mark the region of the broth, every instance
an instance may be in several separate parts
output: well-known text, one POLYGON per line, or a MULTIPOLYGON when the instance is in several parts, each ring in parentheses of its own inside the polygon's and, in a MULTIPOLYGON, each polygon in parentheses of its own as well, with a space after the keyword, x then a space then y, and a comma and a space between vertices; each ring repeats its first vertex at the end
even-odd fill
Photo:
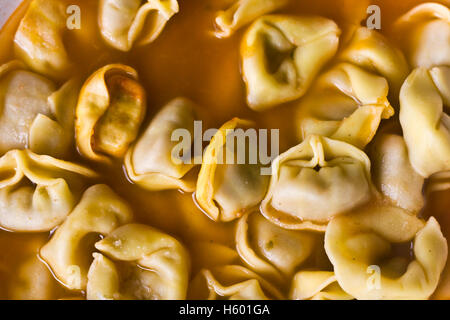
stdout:
MULTIPOLYGON (((224 7, 225 0, 179 0, 180 12, 171 19, 158 39, 146 46, 134 48, 128 53, 121 53, 108 47, 101 39, 97 24, 97 2, 90 0, 70 0, 70 4, 80 5, 81 11, 81 29, 67 32, 65 41, 70 57, 77 66, 78 75, 84 80, 99 67, 109 63, 118 62, 130 65, 138 70, 141 83, 147 92, 148 108, 144 129, 155 113, 171 99, 180 96, 188 97, 198 104, 197 118, 203 121, 203 128, 218 128, 225 122, 234 117, 253 119, 261 128, 280 128, 280 153, 298 143, 292 113, 293 104, 287 104, 262 113, 256 113, 246 106, 245 87, 240 74, 239 43, 245 27, 228 39, 218 39, 214 37, 214 14, 224 7)), ((101 181, 109 185, 132 205, 138 221, 158 228, 180 239, 188 248, 195 241, 213 241, 234 247, 234 223, 217 223, 210 220, 196 205, 191 194, 185 194, 178 191, 150 192, 128 182, 121 162, 108 167, 88 162, 75 153, 69 160, 86 164, 102 174, 101 181)), ((13 233, 0 230, 0 299, 11 298, 8 288, 14 282, 15 272, 20 264, 29 257, 37 257, 39 248, 49 237, 49 233, 13 233)), ((367 3, 360 0, 322 0, 308 1, 292 0, 288 7, 280 11, 291 14, 318 14, 335 20, 345 32, 345 22, 360 23, 366 16, 367 3)), ((13 42, 14 34, 29 2, 25 1, 16 11, 0 32, 0 62, 4 63, 13 58, 13 42)), ((382 33, 389 35, 388 31, 394 19, 415 5, 426 1, 416 0, 378 0, 370 3, 380 5, 382 14, 382 33)), ((450 240, 450 192, 443 192, 428 199, 424 214, 437 216, 446 236, 450 240)), ((450 268, 447 268, 440 287, 435 295, 439 298, 450 298, 450 268)), ((59 282, 55 280, 51 298, 76 297, 78 293, 65 291, 59 282)))

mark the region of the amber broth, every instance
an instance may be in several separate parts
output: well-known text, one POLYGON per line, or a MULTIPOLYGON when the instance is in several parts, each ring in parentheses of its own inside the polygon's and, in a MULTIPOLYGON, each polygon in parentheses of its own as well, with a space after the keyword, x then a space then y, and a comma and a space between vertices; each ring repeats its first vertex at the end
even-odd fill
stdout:
MULTIPOLYGON (((217 128, 226 121, 235 116, 252 119, 262 128, 280 128, 280 152, 296 144, 295 125, 292 115, 292 103, 261 113, 252 112, 246 105, 244 85, 240 76, 239 45, 243 30, 228 39, 218 39, 213 36, 214 26, 214 16, 217 10, 225 8, 231 0, 179 0, 180 12, 172 18, 159 38, 153 43, 144 47, 134 49, 126 54, 108 48, 101 39, 97 25, 97 1, 87 0, 71 0, 70 4, 80 5, 82 21, 81 30, 68 31, 65 41, 72 60, 76 63, 78 75, 84 80, 97 68, 108 63, 117 62, 128 64, 137 69, 148 96, 147 123, 158 110, 171 99, 180 96, 185 96, 198 103, 197 117, 202 120, 204 128, 217 128)), ((75 154, 70 160, 87 164, 104 174, 101 182, 107 183, 133 206, 138 221, 157 227, 177 237, 189 247, 196 241, 213 241, 234 247, 234 223, 216 223, 208 219, 195 205, 192 194, 183 194, 177 191, 148 192, 130 183, 125 176, 121 163, 108 167, 88 163, 75 154)), ((50 235, 41 233, 32 234, 14 233, 0 230, 0 299, 10 299, 8 288, 13 284, 15 272, 20 264, 31 256, 37 256, 38 250, 50 235)), ((319 0, 309 1, 291 0, 291 5, 280 12, 292 14, 317 14, 334 19, 345 32, 347 23, 360 23, 366 16, 367 2, 359 0, 319 0)), ((17 10, 0 32, 0 64, 14 58, 13 47, 14 34, 30 0, 26 0, 17 10)), ((392 21, 417 3, 426 2, 419 0, 378 0, 370 3, 380 5, 382 14, 382 32, 388 35, 392 21)), ((424 214, 437 216, 446 235, 450 240, 450 192, 443 192, 428 199, 424 214)), ((450 267, 446 272, 436 298, 450 298, 450 267)), ((55 279, 53 298, 73 297, 81 294, 66 291, 55 279)))

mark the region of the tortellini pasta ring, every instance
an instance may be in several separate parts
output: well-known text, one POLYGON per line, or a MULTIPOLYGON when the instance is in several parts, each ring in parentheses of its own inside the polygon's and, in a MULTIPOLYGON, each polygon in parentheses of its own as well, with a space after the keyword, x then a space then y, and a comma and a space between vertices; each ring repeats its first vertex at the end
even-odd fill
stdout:
POLYGON ((22 62, 14 60, 0 66, 0 89, 2 93, 2 102, 0 106, 2 112, 0 118, 0 153, 2 154, 12 149, 30 148, 33 152, 64 158, 69 154, 73 139, 73 125, 76 102, 79 88, 77 79, 69 80, 58 89, 52 81, 28 70, 22 62))
POLYGON ((426 223, 420 219, 399 208, 384 206, 372 206, 355 213, 334 218, 328 225, 325 235, 325 249, 333 265, 337 280, 342 288, 357 299, 428 299, 436 288, 442 271, 446 263, 448 252, 447 243, 435 218, 431 217, 426 223), (413 240, 414 260, 409 262, 407 258, 396 255, 391 257, 393 245, 397 243, 405 243, 413 240))
POLYGON ((64 222, 54 233, 47 244, 42 247, 40 251, 41 258, 46 262, 53 272, 56 278, 68 288, 72 290, 82 290, 86 289, 88 272, 91 261, 92 249, 90 246, 91 242, 100 235, 106 236, 120 226, 131 222, 133 218, 133 214, 131 209, 127 203, 116 194, 106 185, 94 185, 85 191, 81 200, 64 222))
POLYGON ((342 290, 338 283, 334 274, 332 271, 320 271, 313 270, 309 271, 300 271, 294 276, 289 298, 296 300, 352 300, 354 298, 342 290))
MULTIPOLYGON (((190 142, 192 145, 194 133, 194 104, 185 98, 176 98, 168 103, 153 119, 143 134, 139 137, 134 145, 130 147, 125 157, 125 166, 128 176, 132 181, 146 189, 154 191, 170 189, 180 189, 186 192, 193 192, 195 189, 195 181, 190 177, 186 177, 193 167, 192 157, 185 159, 186 155, 181 155, 175 151, 185 151, 177 149, 178 142, 171 139, 176 130, 187 130, 190 134, 190 142)), ((191 148, 191 144, 187 147, 191 148)))
POLYGON ((160 35, 169 19, 180 10, 177 0, 148 0, 144 1, 138 0, 101 0, 99 7, 99 24, 102 37, 108 44, 117 49, 123 51, 129 51, 135 42, 139 45, 144 45, 152 42, 160 35))
POLYGON ((231 300, 254 300, 283 299, 283 295, 277 288, 260 276, 247 268, 237 265, 227 265, 223 266, 219 266, 209 269, 203 269, 192 281, 190 285, 188 299, 203 300, 205 299, 212 300, 226 299, 231 300))
POLYGON ((11 150, 0 158, 0 226, 9 230, 27 232, 48 231, 62 223, 75 205, 88 179, 97 177, 96 173, 82 166, 43 155, 38 155, 28 150, 11 150))
POLYGON ((98 70, 86 81, 81 90, 76 111, 76 140, 79 151, 84 156, 92 160, 106 162, 110 160, 108 156, 117 157, 123 156, 132 142, 137 137, 138 131, 146 112, 146 98, 145 91, 139 83, 137 72, 131 67, 120 64, 113 64, 102 67, 98 70))
POLYGON ((268 279, 272 279, 279 283, 285 283, 293 274, 296 270, 312 253, 317 242, 315 237, 311 234, 301 231, 283 229, 267 220, 263 216, 256 212, 244 215, 238 222, 236 230, 236 248, 241 258, 248 267, 268 279))
MULTIPOLYGON (((211 140, 203 156, 203 160, 197 182, 197 187, 195 195, 197 203, 207 216, 216 221, 231 221, 254 209, 260 202, 263 198, 267 188, 268 181, 268 177, 261 174, 261 165, 248 163, 240 164, 236 163, 236 150, 232 150, 227 143, 230 138, 239 137, 241 131, 236 131, 239 129, 252 127, 254 123, 250 121, 237 118, 234 118, 223 125, 216 133, 211 140), (229 155, 232 155, 234 163, 226 163, 229 159, 229 155)), ((248 149, 246 144, 246 150, 239 150, 239 143, 237 152, 246 152, 248 149)))
POLYGON ((344 142, 310 134, 306 140, 277 157, 272 164, 272 174, 268 192, 261 204, 261 212, 268 219, 281 227, 289 229, 306 229, 318 231, 325 231, 327 223, 332 217, 341 214, 367 202, 375 195, 371 181, 370 172, 370 161, 366 154, 357 148, 344 142))
POLYGON ((430 68, 442 65, 450 66, 450 9, 445 5, 438 3, 429 2, 420 4, 415 7, 398 19, 394 25, 394 29, 398 36, 399 41, 402 44, 412 66, 417 68, 418 67, 430 68))
POLYGON ((190 262, 188 253, 182 244, 172 237, 149 226, 138 224, 127 224, 115 230, 106 237, 94 245, 102 254, 94 253, 94 261, 89 270, 87 288, 87 299, 131 299, 138 298, 150 300, 158 299, 171 300, 180 300, 186 297, 189 274, 190 262), (102 255, 103 254, 117 261, 131 263, 136 265, 131 265, 131 275, 127 275, 128 279, 121 280, 117 268, 113 262, 102 255), (119 289, 127 286, 126 281, 129 285, 128 292, 121 293, 119 289))
POLYGON ((344 44, 344 48, 337 58, 341 61, 350 62, 364 68, 369 71, 374 71, 388 80, 390 87, 390 93, 394 97, 396 97, 404 80, 407 76, 409 71, 409 66, 402 52, 392 45, 382 34, 375 30, 364 27, 358 27, 354 32, 348 43, 344 44))
POLYGON ((215 33, 216 37, 221 38, 225 38, 231 36, 234 32, 248 23, 261 16, 276 10, 286 5, 289 0, 236 0, 230 7, 223 11, 218 12, 215 21, 218 29, 215 33))
POLYGON ((400 96, 400 121, 412 166, 421 175, 426 178, 437 172, 450 170, 450 117, 447 112, 450 105, 450 67, 440 66, 442 67, 435 67, 430 70, 423 68, 416 69, 409 75, 401 89, 400 96))
POLYGON ((311 134, 316 134, 347 142, 363 149, 372 139, 375 135, 382 119, 388 119, 394 114, 394 110, 387 98, 389 87, 385 78, 376 75, 350 63, 341 63, 336 65, 319 77, 309 92, 300 102, 298 109, 300 135, 302 139, 311 134))
POLYGON ((333 21, 322 17, 314 16, 295 17, 280 15, 268 15, 260 18, 251 25, 244 36, 241 45, 242 73, 247 89, 247 102, 249 107, 257 111, 262 111, 280 104, 298 99, 305 93, 320 70, 336 53, 338 46, 340 30, 333 21))
POLYGON ((372 171, 373 179, 374 183, 385 197, 392 202, 396 206, 406 209, 413 213, 417 213, 423 208, 425 200, 423 196, 422 191, 424 184, 424 178, 414 170, 410 162, 406 143, 402 136, 391 134, 382 134, 377 137, 371 149, 372 171))
POLYGON ((63 79, 68 76, 73 67, 66 50, 63 39, 66 28, 65 4, 57 0, 32 0, 25 15, 20 24, 14 39, 16 54, 30 66, 34 71, 51 77, 57 79, 63 79))

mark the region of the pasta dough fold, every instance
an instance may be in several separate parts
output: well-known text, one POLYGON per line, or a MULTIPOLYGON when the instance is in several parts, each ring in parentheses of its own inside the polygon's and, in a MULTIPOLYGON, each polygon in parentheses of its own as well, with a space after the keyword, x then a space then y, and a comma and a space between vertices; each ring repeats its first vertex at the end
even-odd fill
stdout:
POLYGON ((411 66, 415 68, 419 67, 430 68, 442 65, 450 66, 450 9, 442 4, 429 2, 421 4, 415 7, 398 19, 394 25, 394 30, 397 35, 398 41, 402 47, 407 56, 411 66))
POLYGON ((300 135, 303 141, 310 134, 321 135, 350 143, 362 149, 372 140, 382 119, 388 119, 394 114, 394 110, 390 104, 387 97, 389 89, 388 83, 385 78, 378 76, 359 67, 348 63, 339 63, 324 74, 320 76, 306 96, 301 100, 298 109, 300 135))
POLYGON ((371 151, 372 169, 372 174, 374 183, 381 192, 386 197, 396 206, 406 209, 413 213, 417 213, 424 207, 424 198, 422 194, 422 190, 424 183, 424 178, 417 173, 413 168, 409 159, 407 147, 403 137, 392 134, 384 134, 376 138, 371 151))
POLYGON ((342 61, 349 62, 359 66, 367 70, 378 74, 384 77, 388 81, 392 97, 396 97, 404 80, 407 76, 409 72, 409 66, 402 52, 392 45, 382 34, 375 30, 364 27, 360 27, 355 29, 348 42, 344 44, 344 50, 339 54, 338 59, 342 61))
POLYGON ((87 288, 87 299, 136 299, 153 300, 157 299, 172 300, 180 300, 186 297, 190 263, 188 253, 181 243, 172 237, 146 225, 138 224, 127 224, 115 230, 106 237, 94 245, 102 254, 94 252, 94 261, 89 270, 87 288), (126 272, 121 274, 115 262, 106 257, 111 257, 115 261, 127 263, 121 270, 126 272))
POLYGON ((99 69, 86 81, 81 90, 76 111, 76 121, 75 125, 77 146, 82 155, 92 160, 99 161, 109 161, 108 156, 122 157, 137 136, 139 128, 144 118, 146 110, 146 96, 145 91, 139 83, 137 73, 133 68, 119 64, 111 64, 99 69))
POLYGON ((0 226, 9 230, 25 232, 48 231, 61 224, 75 205, 82 192, 88 178, 96 177, 95 172, 76 164, 60 160, 44 155, 38 155, 28 150, 11 150, 0 158, 0 226))
POLYGON ((267 219, 284 228, 293 229, 310 229, 320 231, 324 231, 328 222, 332 217, 341 214, 367 202, 371 198, 373 189, 370 174, 370 161, 364 152, 347 143, 315 135, 307 136, 305 141, 282 154, 275 159, 272 165, 272 174, 268 192, 261 204, 261 212, 267 219))
POLYGON ((180 144, 172 139, 177 131, 182 130, 190 135, 189 147, 190 149, 193 142, 194 132, 194 110, 195 106, 189 100, 182 98, 177 98, 168 103, 154 118, 145 131, 138 139, 134 146, 130 148, 125 157, 125 166, 128 175, 131 180, 144 188, 151 190, 180 189, 187 192, 191 192, 195 190, 195 181, 191 178, 185 177, 193 167, 192 157, 184 160, 185 154, 179 155, 180 150, 176 147, 180 144))
POLYGON ((262 15, 272 12, 284 6, 288 3, 288 0, 235 0, 233 4, 228 9, 218 12, 215 22, 219 30, 215 31, 215 35, 220 38, 230 37, 234 32, 262 15))
POLYGON ((247 102, 251 109, 260 111, 300 98, 305 93, 320 70, 336 53, 338 46, 340 30, 332 20, 316 16, 295 17, 279 15, 268 15, 260 18, 251 25, 244 36, 241 46, 242 71, 247 90, 247 102))
POLYGON ((419 174, 426 178, 437 172, 450 170, 450 117, 447 112, 450 105, 450 67, 443 66, 439 67, 435 67, 429 70, 422 68, 415 69, 408 77, 402 87, 400 95, 400 120, 403 131, 405 141, 407 145, 410 159, 413 167, 419 174))
POLYGON ((70 80, 58 89, 52 81, 27 70, 21 62, 14 60, 0 66, 0 108, 1 112, 0 121, 0 155, 12 149, 19 149, 28 148, 37 153, 51 155, 57 157, 66 157, 72 147, 74 130, 73 126, 76 101, 79 89, 77 80, 70 80))
POLYGON ((442 234, 438 222, 432 217, 426 222, 398 208, 382 206, 384 207, 368 207, 354 214, 336 217, 329 223, 325 235, 325 248, 328 256, 333 264, 336 277, 341 287, 348 293, 358 299, 427 299, 436 289, 442 271, 446 263, 448 251, 447 242, 442 234), (413 241, 413 251, 414 257, 412 261, 394 252, 393 245, 413 241))
POLYGON ((195 195, 198 204, 208 216, 215 221, 231 221, 241 216, 245 213, 252 210, 259 205, 267 189, 268 181, 268 176, 261 174, 261 167, 258 163, 252 164, 245 160, 243 164, 239 164, 239 157, 248 152, 252 148, 251 141, 247 144, 245 141, 245 133, 244 129, 251 127, 253 123, 243 119, 234 118, 223 125, 212 138, 204 153, 203 160, 197 182, 197 187, 195 195), (230 146, 237 140, 236 148, 230 146), (245 145, 238 143, 244 138, 245 145))
POLYGON ((255 212, 256 213, 246 214, 239 220, 236 231, 236 248, 241 258, 248 267, 268 279, 273 279, 279 283, 283 283, 290 279, 298 268, 312 253, 314 248, 318 241, 313 234, 306 232, 294 230, 287 230, 279 227, 265 219, 263 216, 255 212))
POLYGON ((213 269, 203 269, 192 281, 189 288, 188 298, 195 300, 254 300, 283 299, 283 296, 278 289, 255 273, 239 265, 226 265, 212 268, 213 269))
POLYGON ((294 300, 351 300, 354 298, 342 290, 337 281, 333 271, 300 271, 294 276, 291 288, 290 298, 294 300))
POLYGON ((68 77, 73 67, 67 53, 63 39, 66 28, 66 16, 65 12, 66 8, 63 2, 56 0, 32 0, 24 17, 21 21, 14 38, 15 50, 18 57, 25 62, 32 69, 37 72, 51 77, 57 79, 63 79, 68 77))
POLYGON ((40 256, 49 266, 58 280, 71 290, 82 290, 86 289, 88 271, 91 263, 92 246, 97 240, 99 235, 106 236, 120 226, 131 222, 133 215, 131 210, 127 203, 117 195, 106 185, 94 185, 85 191, 81 200, 64 222, 55 232, 49 242, 42 247, 40 251, 40 256))
POLYGON ((103 38, 108 44, 116 49, 123 51, 129 51, 136 42, 139 45, 144 45, 153 42, 162 32, 166 24, 174 14, 178 13, 179 9, 177 0, 149 0, 145 1, 137 0, 101 0, 99 7, 99 27, 103 38))

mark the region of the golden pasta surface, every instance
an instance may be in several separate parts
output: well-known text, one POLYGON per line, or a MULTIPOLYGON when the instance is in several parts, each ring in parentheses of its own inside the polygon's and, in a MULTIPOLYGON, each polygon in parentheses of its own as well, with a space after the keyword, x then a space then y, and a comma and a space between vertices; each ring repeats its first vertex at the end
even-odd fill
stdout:
POLYGON ((75 299, 98 300, 277 300, 432 299, 450 300, 450 266, 447 261, 450 232, 450 1, 413 0, 313 0, 23 0, 0 31, 0 256, 0 299, 35 300, 75 299), (368 5, 379 6, 380 16, 372 17, 368 5))

